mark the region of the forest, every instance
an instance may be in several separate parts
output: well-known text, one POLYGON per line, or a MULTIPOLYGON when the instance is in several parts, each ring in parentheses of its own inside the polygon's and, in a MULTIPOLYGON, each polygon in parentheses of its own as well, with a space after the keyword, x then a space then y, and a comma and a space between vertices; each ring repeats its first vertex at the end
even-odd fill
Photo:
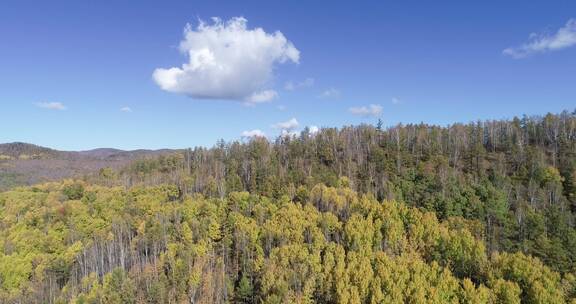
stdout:
POLYGON ((260 137, 230 142, 220 141, 212 148, 195 148, 135 160, 120 168, 104 168, 82 177, 10 189, 0 194, 0 302, 5 303, 576 303, 576 111, 442 126, 413 123, 386 128, 381 124, 305 130, 297 136, 280 136, 273 141, 260 137))

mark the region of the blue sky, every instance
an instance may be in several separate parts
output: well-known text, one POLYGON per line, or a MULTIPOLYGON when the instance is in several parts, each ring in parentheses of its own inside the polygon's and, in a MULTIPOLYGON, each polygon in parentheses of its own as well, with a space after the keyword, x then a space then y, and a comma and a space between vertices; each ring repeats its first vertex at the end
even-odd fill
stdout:
POLYGON ((201 145, 212 146, 218 139, 233 140, 261 132, 272 138, 284 131, 298 131, 307 126, 327 127, 376 122, 379 117, 388 125, 421 121, 442 125, 479 119, 492 119, 576 109, 576 1, 397 1, 384 4, 379 1, 47 1, 7 0, 0 2, 0 142, 23 141, 65 150, 77 150, 105 147, 128 149, 147 148, 177 148, 201 145), (194 54, 200 55, 199 68, 182 68, 183 64, 191 65, 194 54), (155 70, 180 69, 155 77, 155 70), (237 43, 229 47, 223 39, 231 36, 237 43), (184 36, 185 24, 190 24, 190 40, 184 36), (198 29, 199 19, 204 21, 205 30, 198 29), (211 17, 219 17, 222 23, 212 22, 211 17), (255 28, 263 29, 258 37, 255 28))

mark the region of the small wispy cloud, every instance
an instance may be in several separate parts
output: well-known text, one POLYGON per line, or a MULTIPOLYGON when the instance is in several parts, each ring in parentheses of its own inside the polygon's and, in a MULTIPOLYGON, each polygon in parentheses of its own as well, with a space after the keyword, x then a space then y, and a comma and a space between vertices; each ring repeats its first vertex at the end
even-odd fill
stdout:
POLYGON ((274 90, 263 90, 265 91, 260 91, 255 93, 250 96, 245 100, 244 105, 249 106, 254 106, 257 104, 263 103, 270 102, 278 97, 278 93, 274 90))
POLYGON ((307 78, 304 80, 299 82, 295 82, 289 81, 285 83, 284 89, 288 91, 292 91, 303 88, 308 88, 313 86, 315 82, 315 79, 313 78, 307 78))
POLYGON ((130 113, 134 111, 130 108, 131 107, 126 106, 121 108, 120 109, 121 112, 130 113))
POLYGON ((277 108, 278 110, 283 111, 287 109, 288 108, 284 105, 278 105, 277 108))
POLYGON ((341 94, 339 90, 335 88, 329 88, 321 93, 319 96, 321 98, 336 98, 340 97, 341 94))
POLYGON ((66 110, 67 108, 63 103, 59 102, 39 102, 34 104, 40 108, 52 110, 66 110))
POLYGON ((503 54, 510 56, 516 59, 525 58, 533 54, 542 53, 564 49, 576 45, 576 19, 569 19, 565 26, 560 28, 556 33, 533 33, 531 34, 528 42, 517 47, 511 47, 503 50, 503 54))
POLYGON ((393 97, 391 101, 393 105, 394 103, 395 105, 403 103, 402 100, 398 99, 400 98, 393 97))
POLYGON ((367 117, 377 117, 381 115, 383 110, 383 107, 379 105, 375 104, 371 104, 367 106, 355 107, 353 107, 349 108, 349 112, 355 115, 357 115, 367 117))
POLYGON ((280 129, 284 131, 290 131, 296 129, 299 125, 299 123, 296 118, 293 118, 287 121, 277 123, 272 126, 273 128, 280 129))
POLYGON ((245 138, 263 137, 266 137, 265 133, 262 131, 258 129, 253 129, 255 130, 251 130, 243 131, 241 135, 245 138))

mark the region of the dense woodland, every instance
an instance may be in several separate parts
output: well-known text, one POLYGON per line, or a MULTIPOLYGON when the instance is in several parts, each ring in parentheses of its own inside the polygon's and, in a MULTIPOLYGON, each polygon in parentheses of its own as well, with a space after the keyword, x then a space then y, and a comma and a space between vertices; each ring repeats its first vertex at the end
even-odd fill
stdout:
MULTIPOLYGON (((576 235, 574 215, 576 211, 576 111, 541 117, 524 117, 511 120, 489 121, 440 127, 423 124, 400 126, 384 130, 378 126, 347 127, 342 129, 322 129, 318 134, 311 134, 305 130, 299 137, 280 137, 272 144, 262 137, 245 143, 237 142, 227 144, 222 141, 212 149, 199 148, 169 157, 137 161, 114 178, 124 185, 155 185, 165 183, 178 185, 181 194, 201 193, 208 197, 224 197, 232 191, 244 191, 277 199, 285 195, 295 201, 305 201, 312 187, 320 183, 330 186, 337 186, 340 177, 348 177, 351 189, 363 194, 372 194, 378 201, 395 200, 426 211, 433 211, 440 220, 458 217, 476 221, 481 228, 477 233, 485 242, 489 251, 519 251, 538 257, 557 271, 564 272, 576 271, 576 235)), ((112 172, 104 170, 102 176, 113 176, 112 172)))
POLYGON ((263 138, 227 143, 222 141, 210 149, 200 148, 135 161, 121 170, 103 169, 91 177, 13 189, 0 194, 0 301, 8 303, 435 303, 553 303, 576 302, 576 112, 461 124, 444 127, 421 124, 382 128, 382 123, 337 129, 325 128, 314 134, 305 129, 298 137, 284 135, 271 142, 263 138))

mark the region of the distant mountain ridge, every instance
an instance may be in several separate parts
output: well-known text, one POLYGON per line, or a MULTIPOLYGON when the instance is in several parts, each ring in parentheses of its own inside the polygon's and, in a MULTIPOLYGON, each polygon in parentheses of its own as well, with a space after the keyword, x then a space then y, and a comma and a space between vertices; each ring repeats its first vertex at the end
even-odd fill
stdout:
POLYGON ((57 180, 64 178, 80 177, 92 174, 103 168, 108 167, 118 169, 137 159, 161 156, 159 155, 176 153, 181 150, 172 149, 150 150, 142 149, 129 151, 111 148, 100 148, 83 151, 61 151, 28 143, 18 142, 0 144, 0 190, 22 185, 31 185, 41 182, 57 180))
POLYGON ((123 150, 112 148, 98 148, 89 150, 77 151, 61 151, 28 143, 20 142, 13 142, 11 143, 4 143, 0 144, 0 159, 9 160, 52 159, 69 160, 82 159, 119 160, 128 158, 132 158, 140 156, 155 155, 179 151, 174 149, 170 149, 150 150, 146 149, 128 150, 123 150))

